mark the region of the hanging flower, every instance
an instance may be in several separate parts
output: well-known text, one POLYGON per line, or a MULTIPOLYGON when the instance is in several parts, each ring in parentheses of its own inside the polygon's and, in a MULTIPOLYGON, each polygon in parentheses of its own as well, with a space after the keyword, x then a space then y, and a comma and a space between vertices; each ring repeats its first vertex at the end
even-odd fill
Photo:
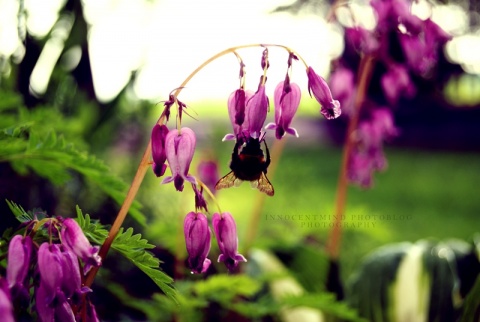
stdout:
POLYGON ((231 140, 235 140, 242 134, 245 129, 248 129, 248 118, 246 112, 246 104, 254 94, 254 91, 248 90, 239 89, 230 94, 227 104, 229 115, 233 130, 233 133, 226 134, 222 141, 231 140))
POLYGON ((275 123, 271 123, 267 124, 266 129, 275 129, 276 139, 281 139, 286 133, 298 137, 298 134, 295 128, 290 127, 290 125, 299 105, 301 96, 301 88, 295 83, 290 83, 288 76, 285 81, 280 82, 275 89, 274 94, 275 118, 275 123))
POLYGON ((165 178, 162 182, 163 184, 168 183, 173 181, 177 191, 183 191, 184 183, 185 180, 196 185, 196 181, 194 177, 188 174, 190 164, 193 157, 196 144, 196 138, 194 133, 189 127, 183 127, 180 132, 176 129, 170 131, 166 137, 165 143, 166 155, 172 175, 165 178))
POLYGON ((24 237, 20 235, 15 235, 11 240, 9 245, 7 263, 7 269, 6 276, 10 289, 16 286, 22 288, 28 273, 32 251, 33 244, 32 239, 28 236, 24 237))
POLYGON ((1 277, 0 278, 0 315, 2 319, 3 322, 15 322, 14 315, 14 313, 10 292, 8 284, 9 284, 7 280, 1 277))
POLYGON ((192 271, 192 273, 205 273, 212 262, 207 257, 210 250, 210 244, 211 236, 207 218, 204 214, 201 213, 189 212, 184 221, 184 232, 186 247, 188 254, 188 264, 192 271))
POLYGON ((255 138, 259 138, 263 128, 266 118, 269 107, 269 101, 267 96, 265 92, 265 84, 260 84, 258 89, 256 93, 248 100, 246 108, 246 120, 247 126, 246 128, 250 137, 255 138))
POLYGON ((84 234, 82 230, 78 224, 75 220, 71 218, 66 218, 63 222, 60 234, 62 243, 66 248, 73 253, 85 263, 84 270, 85 273, 89 271, 92 266, 101 266, 101 259, 99 255, 98 256, 99 246, 92 247, 92 246, 84 234))
POLYGON ((166 162, 166 158, 165 143, 166 137, 169 131, 167 127, 164 125, 155 124, 155 125, 152 131, 151 138, 151 143, 153 163, 152 166, 154 172, 157 177, 163 176, 165 172, 167 167, 165 163, 166 162))
POLYGON ((308 88, 310 95, 314 94, 313 95, 320 104, 321 108, 320 112, 325 118, 330 119, 334 119, 340 116, 341 112, 340 105, 339 101, 333 99, 332 95, 327 83, 322 77, 315 73, 312 67, 307 68, 308 84, 308 88))
POLYGON ((234 269, 238 264, 238 262, 245 262, 247 261, 244 256, 238 253, 238 238, 236 229, 236 225, 233 216, 228 212, 221 213, 223 214, 214 213, 212 219, 212 223, 216 237, 219 248, 221 253, 218 259, 219 262, 224 262, 226 266, 230 271, 234 269))

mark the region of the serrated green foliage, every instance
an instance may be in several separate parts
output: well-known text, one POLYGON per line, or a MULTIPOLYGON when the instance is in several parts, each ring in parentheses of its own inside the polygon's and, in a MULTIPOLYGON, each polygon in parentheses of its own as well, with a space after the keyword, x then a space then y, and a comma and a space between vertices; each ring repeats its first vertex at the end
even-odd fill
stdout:
POLYGON ((76 206, 77 220, 78 223, 85 235, 88 239, 96 244, 103 244, 104 240, 108 237, 108 231, 102 225, 98 223, 92 223, 89 214, 83 214, 79 206, 76 206))
POLYGON ((309 293, 296 296, 285 296, 280 302, 284 305, 290 307, 308 307, 317 309, 322 312, 347 321, 368 322, 368 321, 358 316, 357 312, 345 303, 337 301, 334 294, 326 293, 309 293))
MULTIPOLYGON (((159 288, 172 300, 177 301, 177 291, 172 287, 173 279, 159 269, 161 261, 147 250, 155 248, 154 244, 151 244, 139 234, 133 234, 133 228, 128 228, 126 231, 120 230, 112 244, 112 248, 116 250, 130 261, 152 279, 159 288)), ((108 232, 101 224, 92 222, 88 214, 84 215, 77 205, 77 221, 85 234, 89 239, 98 244, 102 244, 108 235, 108 232)))
POLYGON ((149 244, 147 240, 141 238, 140 234, 133 235, 133 228, 129 228, 124 232, 120 230, 111 247, 119 252, 128 259, 153 280, 160 289, 170 298, 176 301, 176 292, 172 285, 173 279, 160 270, 159 266, 161 261, 146 249, 151 249, 156 246, 149 244))
POLYGON ((7 203, 10 209, 18 221, 22 222, 20 223, 27 222, 33 220, 33 215, 28 213, 19 205, 18 205, 12 201, 6 200, 7 203))
MULTIPOLYGON (((0 162, 10 162, 11 166, 21 175, 25 175, 31 170, 38 175, 47 179, 56 185, 64 185, 71 177, 72 171, 79 173, 94 183, 109 196, 119 204, 123 202, 128 188, 127 184, 114 175, 104 162, 85 152, 76 149, 73 143, 68 141, 61 135, 56 133, 66 131, 70 122, 54 109, 50 108, 37 108, 31 111, 21 107, 4 107, 0 110, 1 114, 0 121, 0 162), (49 126, 44 126, 47 119, 49 126)), ((145 225, 145 217, 141 212, 139 203, 134 201, 129 211, 133 218, 141 224, 145 225)))

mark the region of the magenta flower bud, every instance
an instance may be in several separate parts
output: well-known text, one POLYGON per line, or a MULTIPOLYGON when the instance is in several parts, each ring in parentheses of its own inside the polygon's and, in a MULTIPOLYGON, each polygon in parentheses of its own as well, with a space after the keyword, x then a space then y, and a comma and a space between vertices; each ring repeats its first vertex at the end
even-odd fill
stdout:
POLYGON ((409 98, 415 94, 416 90, 411 80, 407 70, 404 66, 400 65, 390 65, 388 71, 382 76, 381 81, 382 88, 386 97, 390 104, 396 104, 401 96, 409 98))
POLYGON ((73 253, 69 251, 65 246, 60 253, 61 257, 63 277, 62 281, 61 288, 67 298, 71 298, 75 293, 81 293, 81 278, 80 269, 77 256, 73 253))
POLYGON ((246 113, 245 115, 246 104, 254 94, 254 92, 250 90, 245 91, 242 89, 238 89, 230 95, 227 103, 229 116, 233 129, 233 134, 229 133, 223 139, 223 141, 228 140, 236 140, 239 135, 241 134, 243 129, 248 129, 248 119, 246 113))
POLYGON ((52 300, 53 298, 51 294, 47 289, 41 281, 39 288, 38 286, 35 290, 35 307, 40 321, 44 322, 49 321, 54 321, 55 314, 55 310, 52 304, 52 300))
POLYGON ((1 316, 3 322, 15 322, 11 297, 9 288, 8 284, 10 283, 5 279, 1 277, 0 278, 0 318, 1 316))
POLYGON ((208 187, 210 191, 214 194, 216 193, 215 186, 219 179, 219 174, 218 165, 216 161, 211 160, 209 161, 202 161, 198 163, 197 170, 198 176, 201 182, 202 182, 208 187))
POLYGON ((62 243, 67 249, 73 253, 84 262, 84 273, 88 272, 92 266, 101 266, 101 257, 98 255, 99 247, 95 246, 95 247, 92 246, 84 234, 82 230, 78 224, 75 220, 71 218, 66 218, 63 222, 60 234, 61 239, 62 243))
POLYGON ((371 187, 372 183, 372 174, 373 170, 372 165, 372 160, 365 154, 354 150, 350 156, 348 164, 347 171, 348 180, 361 186, 365 188, 371 187))
POLYGON ((393 116, 391 110, 386 108, 380 108, 372 111, 372 121, 373 125, 377 130, 375 131, 380 132, 381 140, 385 140, 393 137, 398 135, 398 130, 395 126, 393 116))
POLYGON ((390 10, 391 12, 391 6, 390 2, 381 0, 371 0, 370 3, 371 7, 373 8, 376 13, 377 19, 377 29, 379 29, 383 31, 393 22, 389 20, 390 10))
POLYGON ((411 1, 401 0, 394 1, 390 1, 391 9, 392 21, 403 24, 410 34, 417 35, 422 31, 423 21, 419 17, 412 14, 410 9, 411 5, 411 1))
POLYGON ((301 88, 295 83, 291 83, 283 81, 276 86, 274 93, 275 119, 275 123, 271 123, 267 124, 266 129, 275 129, 276 139, 281 139, 286 133, 298 137, 298 134, 295 128, 290 127, 290 125, 299 105, 301 96, 301 88))
POLYGON ((452 39, 452 36, 443 30, 443 29, 430 19, 426 19, 424 22, 425 41, 428 47, 432 49, 436 48, 438 46, 443 46, 444 44, 452 39))
POLYGON ((75 322, 75 317, 71 307, 62 291, 58 290, 55 294, 51 294, 49 290, 45 286, 41 281, 39 287, 35 291, 35 305, 39 319, 39 320, 43 322, 50 321, 54 322, 58 321, 67 322, 75 322), (54 297, 56 299, 53 301, 49 299, 54 297))
POLYGON ((6 277, 10 288, 16 286, 23 287, 23 284, 27 276, 30 263, 31 256, 33 243, 31 238, 28 236, 24 237, 20 235, 17 235, 12 238, 10 242, 8 251, 7 268, 6 277))
POLYGON ((377 39, 372 32, 362 27, 357 26, 353 28, 345 28, 345 36, 347 40, 351 43, 354 48, 364 53, 370 54, 373 53, 379 49, 380 45, 377 39))
POLYGON ((200 189, 200 191, 197 187, 197 185, 192 184, 192 186, 195 196, 195 209, 198 211, 202 209, 203 209, 208 212, 207 205, 207 203, 203 195, 203 185, 200 189))
POLYGON ((165 145, 167 158, 172 175, 165 178, 162 182, 162 185, 173 181, 177 191, 183 191, 184 183, 185 180, 196 185, 196 181, 194 177, 188 174, 189 168, 193 157, 196 144, 196 138, 194 132, 189 128, 183 127, 179 135, 179 131, 175 129, 169 132, 166 138, 165 145))
POLYGON ((156 124, 152 130, 151 139, 151 143, 153 163, 152 166, 154 172, 157 177, 163 176, 165 172, 167 167, 165 163, 166 161, 165 140, 167 135, 169 131, 167 127, 163 125, 156 124))
POLYGON ((391 111, 386 108, 380 108, 373 111, 369 119, 363 120, 360 123, 356 132, 358 141, 349 159, 347 171, 349 181, 358 184, 363 187, 371 187, 373 181, 372 179, 374 171, 380 171, 386 169, 387 165, 387 161, 382 150, 382 146, 384 141, 396 135, 398 131, 394 125, 391 111))
POLYGON ((245 262, 247 261, 244 256, 238 253, 238 238, 236 229, 236 225, 233 216, 228 212, 221 213, 223 214, 214 213, 212 218, 212 222, 218 245, 221 252, 217 262, 224 262, 227 268, 231 271, 237 266, 239 261, 245 262))
POLYGON ((340 103, 342 107, 342 111, 349 115, 352 112, 353 108, 356 90, 355 82, 354 77, 354 73, 350 69, 343 67, 339 67, 331 74, 329 82, 331 91, 333 95, 337 98, 340 103))
POLYGON ((45 242, 40 245, 38 252, 38 267, 40 275, 40 283, 44 289, 48 297, 45 302, 49 304, 53 301, 63 282, 63 278, 62 261, 60 248, 58 244, 50 244, 47 242, 45 242))
POLYGON ((425 74, 432 68, 436 61, 436 48, 428 48, 424 40, 419 37, 406 34, 399 34, 399 40, 409 68, 418 74, 423 75, 425 74))
POLYGON ((256 93, 248 100, 246 107, 246 122, 249 127, 246 128, 250 137, 255 138, 259 138, 263 128, 266 118, 269 107, 269 101, 266 95, 265 90, 265 85, 261 84, 258 89, 256 93))
POLYGON ((198 273, 198 274, 206 272, 211 263, 211 262, 207 257, 210 250, 210 243, 211 237, 207 217, 201 213, 189 212, 184 221, 184 232, 186 247, 188 254, 188 264, 193 273, 198 273))
POLYGON ((340 105, 339 101, 332 98, 331 92, 326 82, 322 77, 315 73, 312 67, 309 67, 307 71, 308 81, 308 88, 310 95, 314 94, 313 95, 317 101, 321 104, 321 108, 320 112, 328 119, 334 119, 340 116, 341 112, 340 105))
POLYGON ((242 87, 241 89, 237 89, 234 93, 232 93, 228 100, 228 103, 229 111, 233 109, 235 113, 234 114, 234 122, 231 123, 234 123, 240 126, 242 125, 245 119, 246 96, 246 94, 242 87))

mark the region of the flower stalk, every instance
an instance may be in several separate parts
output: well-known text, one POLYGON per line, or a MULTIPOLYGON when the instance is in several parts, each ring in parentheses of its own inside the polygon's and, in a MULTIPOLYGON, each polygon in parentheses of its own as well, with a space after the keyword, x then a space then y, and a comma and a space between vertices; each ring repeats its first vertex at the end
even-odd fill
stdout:
MULTIPOLYGON (((100 249, 99 255, 103 261, 106 257, 111 246, 123 223, 134 200, 146 173, 151 165, 151 139, 148 143, 141 159, 135 175, 124 201, 114 221, 107 237, 100 249)), ((189 81, 202 69, 215 60, 227 54, 232 53, 238 58, 237 50, 240 49, 258 47, 275 47, 282 48, 294 55, 308 68, 306 61, 299 55, 286 46, 275 44, 248 44, 229 48, 219 52, 206 60, 195 69, 190 74, 174 92, 172 96, 176 98, 189 81)), ((88 273, 85 280, 85 286, 89 287, 92 285, 99 268, 94 266, 88 273)), ((166 107, 156 124, 164 125, 170 112, 166 107)), ((180 127, 181 118, 176 126, 180 127)), ((283 147, 283 142, 279 144, 283 147)), ((251 238, 246 240, 252 240, 251 238)))
POLYGON ((348 164, 355 142, 354 133, 357 128, 358 124, 361 107, 364 101, 370 80, 374 64, 374 56, 366 55, 362 57, 359 67, 358 74, 360 76, 358 82, 358 88, 351 115, 349 119, 344 145, 340 170, 337 185, 335 206, 333 227, 330 233, 327 243, 327 252, 330 258, 336 260, 339 256, 341 240, 341 224, 347 199, 348 181, 348 164))

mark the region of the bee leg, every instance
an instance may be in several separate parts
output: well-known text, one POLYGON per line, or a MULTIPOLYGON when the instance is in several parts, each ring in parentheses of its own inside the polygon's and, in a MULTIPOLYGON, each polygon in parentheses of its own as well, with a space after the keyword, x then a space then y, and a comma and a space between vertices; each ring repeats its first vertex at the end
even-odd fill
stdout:
POLYGON ((237 168, 238 165, 240 160, 239 159, 239 149, 242 144, 240 141, 240 140, 237 139, 234 149, 232 153, 230 165, 230 168, 232 171, 237 168))
POLYGON ((267 173, 267 169, 270 164, 271 160, 270 153, 267 145, 265 140, 263 140, 265 146, 266 154, 266 159, 265 168, 264 172, 267 173))

